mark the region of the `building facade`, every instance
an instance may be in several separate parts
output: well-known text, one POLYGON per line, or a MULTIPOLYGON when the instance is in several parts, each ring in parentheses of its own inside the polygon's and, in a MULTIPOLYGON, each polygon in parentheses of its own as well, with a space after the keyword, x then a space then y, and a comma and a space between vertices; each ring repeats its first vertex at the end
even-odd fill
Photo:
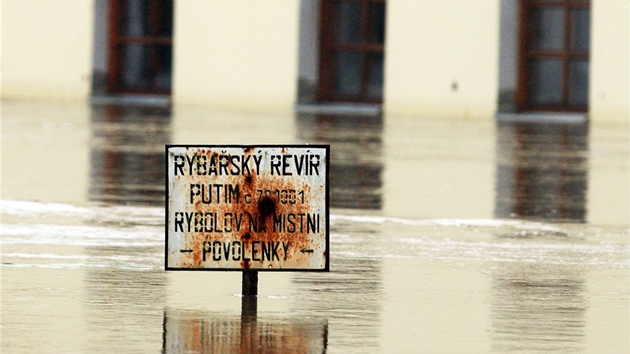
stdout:
POLYGON ((546 114, 585 113, 591 121, 627 121, 630 114, 630 3, 626 0, 480 0, 476 1, 380 0, 303 0, 299 1, 205 0, 2 0, 2 98, 7 99, 31 98, 65 100, 85 100, 92 96, 158 95, 169 98, 174 104, 257 111, 291 111, 296 104, 360 103, 381 105, 388 119, 398 116, 493 119, 502 114, 541 112, 546 114))

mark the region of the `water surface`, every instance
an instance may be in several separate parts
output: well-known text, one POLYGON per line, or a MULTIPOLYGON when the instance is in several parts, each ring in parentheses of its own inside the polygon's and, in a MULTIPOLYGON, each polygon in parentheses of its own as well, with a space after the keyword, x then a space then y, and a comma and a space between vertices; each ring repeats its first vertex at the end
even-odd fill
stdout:
POLYGON ((629 184, 628 126, 504 123, 393 117, 245 114, 197 109, 68 105, 9 102, 3 106, 2 135, 2 349, 7 352, 427 352, 629 352, 629 184), (268 144, 331 143, 331 273, 260 273, 259 296, 254 304, 240 297, 241 274, 230 272, 164 272, 164 144, 268 144))

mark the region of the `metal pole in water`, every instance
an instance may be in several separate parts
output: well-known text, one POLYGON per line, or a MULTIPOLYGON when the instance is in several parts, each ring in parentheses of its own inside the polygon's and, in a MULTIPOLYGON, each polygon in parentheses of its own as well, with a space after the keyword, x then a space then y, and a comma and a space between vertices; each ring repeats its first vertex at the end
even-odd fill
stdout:
POLYGON ((258 271, 242 271, 242 296, 257 296, 258 292, 258 271))
POLYGON ((257 305, 258 283, 258 271, 243 271, 242 280, 242 317, 244 321, 246 320, 248 321, 255 320, 257 316, 257 305))

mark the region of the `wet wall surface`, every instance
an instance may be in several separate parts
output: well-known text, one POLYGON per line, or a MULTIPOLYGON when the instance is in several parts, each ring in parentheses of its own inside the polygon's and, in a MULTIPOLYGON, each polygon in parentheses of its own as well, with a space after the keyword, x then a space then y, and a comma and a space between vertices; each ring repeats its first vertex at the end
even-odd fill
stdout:
POLYGON ((223 112, 178 108, 67 105, 9 102, 3 104, 2 133, 2 349, 8 352, 504 352, 629 352, 629 333, 629 135, 627 125, 480 122, 371 116, 283 115, 223 112), (331 144, 330 273, 267 273, 259 275, 259 296, 253 301, 240 297, 241 279, 239 272, 164 272, 164 144, 299 144, 331 144))

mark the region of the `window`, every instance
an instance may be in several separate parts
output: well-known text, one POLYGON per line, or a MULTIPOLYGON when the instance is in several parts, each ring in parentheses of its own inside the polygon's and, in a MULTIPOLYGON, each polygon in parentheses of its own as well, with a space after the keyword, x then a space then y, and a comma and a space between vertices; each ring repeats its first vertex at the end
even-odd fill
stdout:
POLYGON ((112 0, 110 4, 110 30, 108 91, 112 93, 136 93, 169 94, 171 90, 173 0, 112 0))
POLYGON ((320 75, 318 97, 320 101, 372 102, 377 103, 382 102, 383 90, 384 45, 385 37, 385 0, 322 0, 321 23, 321 46, 320 75))
POLYGON ((588 102, 589 68, 590 5, 588 0, 521 0, 521 20, 519 78, 517 97, 517 105, 520 110, 577 111, 586 111, 588 102))

